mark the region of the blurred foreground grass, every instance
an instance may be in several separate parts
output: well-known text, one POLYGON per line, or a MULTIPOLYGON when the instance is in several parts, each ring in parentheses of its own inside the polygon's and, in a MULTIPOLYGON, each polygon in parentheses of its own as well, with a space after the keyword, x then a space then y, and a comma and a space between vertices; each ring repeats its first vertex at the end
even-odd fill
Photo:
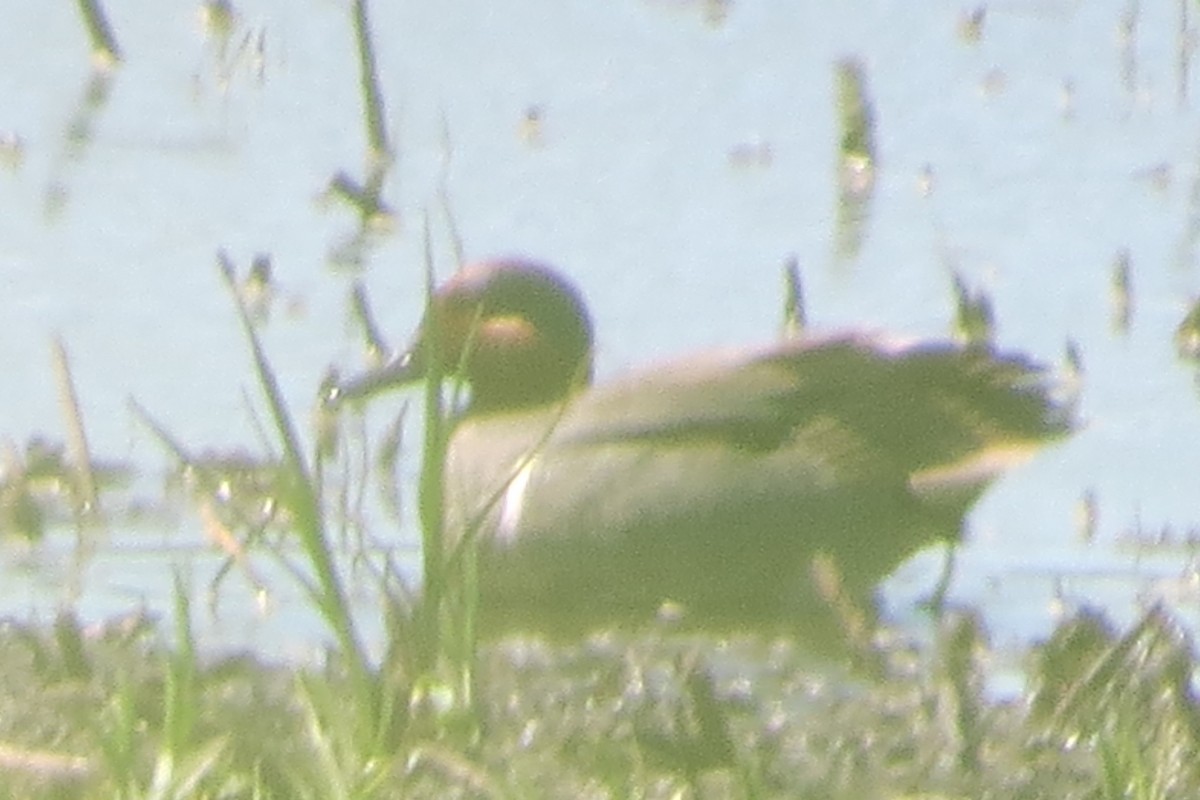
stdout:
POLYGON ((50 631, 8 624, 0 634, 0 794, 12 797, 98 798, 125 797, 299 798, 360 797, 703 797, 956 798, 960 797, 1159 798, 1199 796, 1198 715, 1191 687, 1195 663, 1185 638, 1165 615, 1153 610, 1134 628, 1118 636, 1097 616, 1084 613, 1029 653, 1026 691, 1011 700, 990 701, 981 694, 988 643, 970 615, 949 614, 931 651, 887 650, 881 673, 869 677, 813 666, 795 646, 751 640, 726 642, 658 633, 601 636, 565 649, 517 639, 483 648, 477 666, 477 701, 468 719, 430 694, 409 693, 399 734, 385 748, 365 744, 354 724, 375 710, 354 708, 353 676, 342 666, 308 669, 261 662, 248 655, 201 662, 186 641, 186 624, 177 625, 176 642, 147 624, 84 631, 66 616, 50 631))

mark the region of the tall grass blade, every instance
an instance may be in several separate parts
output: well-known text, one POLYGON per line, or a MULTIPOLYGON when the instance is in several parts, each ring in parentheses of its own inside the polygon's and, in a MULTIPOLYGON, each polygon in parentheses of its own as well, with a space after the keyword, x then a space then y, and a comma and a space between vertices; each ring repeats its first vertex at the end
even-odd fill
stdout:
POLYGON ((275 427, 283 447, 283 499, 291 508, 304 553, 316 574, 318 609, 335 634, 338 645, 353 674, 353 681, 360 694, 360 702, 373 704, 372 677, 328 543, 316 487, 301 449, 294 425, 239 291, 232 263, 223 251, 218 256, 220 270, 234 301, 240 324, 250 345, 256 372, 263 390, 275 427))

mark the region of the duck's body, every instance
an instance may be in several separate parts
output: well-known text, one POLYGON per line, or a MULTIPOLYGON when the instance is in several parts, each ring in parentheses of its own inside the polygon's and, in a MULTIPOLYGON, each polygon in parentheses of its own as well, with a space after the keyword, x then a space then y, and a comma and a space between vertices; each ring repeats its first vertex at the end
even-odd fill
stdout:
MULTIPOLYGON (((552 350, 559 374, 554 392, 531 390, 528 362, 515 374, 472 380, 475 398, 453 433, 446 468, 447 529, 452 552, 465 537, 479 542, 480 623, 485 630, 527 629, 561 635, 649 620, 666 601, 678 604, 685 622, 709 629, 802 629, 827 616, 814 599, 810 569, 816 556, 829 557, 852 595, 866 597, 877 582, 922 545, 958 538, 963 514, 992 477, 1030 447, 1064 430, 1065 418, 1045 396, 1038 370, 1020 358, 1003 358, 946 344, 896 345, 863 336, 787 341, 756 350, 715 353, 664 365, 594 387, 582 385, 590 371, 590 326, 585 315, 572 336, 586 346, 552 350), (497 402, 499 395, 536 397, 528 402, 497 402)), ((505 342, 528 340, 511 334, 522 315, 508 302, 499 310, 488 302, 495 282, 550 284, 571 291, 559 312, 541 313, 540 320, 567 318, 583 305, 559 276, 522 261, 477 266, 440 293, 439 328, 457 356, 444 364, 469 364, 461 341, 445 335, 446 319, 470 307, 477 341, 489 320, 500 320, 505 342)))

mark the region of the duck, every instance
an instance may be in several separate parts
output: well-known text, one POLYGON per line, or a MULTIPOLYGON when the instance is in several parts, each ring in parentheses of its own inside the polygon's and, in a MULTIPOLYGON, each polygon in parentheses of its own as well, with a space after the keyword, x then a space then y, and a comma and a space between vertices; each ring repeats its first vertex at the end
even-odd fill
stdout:
POLYGON ((594 330, 580 291, 558 269, 523 256, 468 263, 436 289, 411 344, 386 364, 335 385, 330 401, 360 403, 390 388, 413 384, 433 372, 466 389, 454 413, 444 467, 446 553, 469 541, 477 548, 478 626, 483 635, 525 632, 561 639, 604 630, 636 629, 665 618, 691 631, 791 633, 810 641, 835 641, 846 623, 832 606, 827 576, 832 574, 839 593, 875 613, 877 585, 917 550, 961 540, 965 514, 996 477, 1071 429, 1071 421, 1045 369, 1025 356, 944 341, 910 341, 864 332, 805 335, 751 347, 720 349, 657 364, 598 383, 593 380, 594 330))

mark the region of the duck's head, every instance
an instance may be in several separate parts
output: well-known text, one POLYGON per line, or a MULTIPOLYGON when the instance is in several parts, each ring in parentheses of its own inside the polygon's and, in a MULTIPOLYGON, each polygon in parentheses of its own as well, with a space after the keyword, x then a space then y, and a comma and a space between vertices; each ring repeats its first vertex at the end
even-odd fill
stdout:
POLYGON ((583 301, 574 286, 548 266, 521 258, 478 262, 463 268, 436 290, 412 345, 380 369, 341 385, 335 392, 339 400, 362 398, 388 387, 408 384, 424 378, 430 373, 430 359, 436 359, 437 373, 459 378, 470 388, 469 414, 523 409, 562 400, 591 382, 593 338, 591 321, 583 301))

